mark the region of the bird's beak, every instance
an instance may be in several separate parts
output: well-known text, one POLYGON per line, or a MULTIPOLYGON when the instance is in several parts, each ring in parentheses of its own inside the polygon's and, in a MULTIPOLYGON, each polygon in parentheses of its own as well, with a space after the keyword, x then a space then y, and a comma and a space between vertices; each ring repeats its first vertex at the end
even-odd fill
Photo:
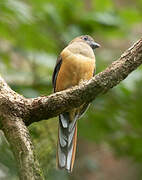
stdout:
POLYGON ((91 46, 92 49, 95 49, 100 47, 100 44, 99 44, 95 42, 91 42, 90 46, 91 46))

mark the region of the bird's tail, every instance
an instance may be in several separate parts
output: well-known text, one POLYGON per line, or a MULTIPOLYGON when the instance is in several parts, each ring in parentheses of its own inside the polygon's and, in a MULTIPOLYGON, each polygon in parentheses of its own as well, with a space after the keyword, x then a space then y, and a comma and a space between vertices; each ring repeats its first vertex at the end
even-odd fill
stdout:
POLYGON ((76 123, 77 118, 74 118, 72 122, 70 119, 70 113, 68 112, 65 113, 60 115, 59 117, 59 121, 58 138, 58 142, 57 159, 57 166, 62 169, 66 169, 69 172, 71 172, 73 168, 75 157, 76 150, 77 132, 77 121, 76 123))

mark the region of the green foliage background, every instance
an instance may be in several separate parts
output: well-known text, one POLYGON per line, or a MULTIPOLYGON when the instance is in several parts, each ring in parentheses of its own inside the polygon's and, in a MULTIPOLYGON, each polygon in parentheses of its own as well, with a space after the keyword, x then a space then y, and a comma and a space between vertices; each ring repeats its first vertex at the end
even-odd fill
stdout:
MULTIPOLYGON (((36 97, 40 95, 48 95, 52 93, 51 78, 56 59, 61 50, 66 46, 68 42, 78 35, 87 34, 93 36, 96 41, 103 47, 95 51, 97 62, 97 73, 101 71, 120 56, 124 50, 141 37, 142 29, 142 0, 125 0, 127 1, 119 0, 67 0, 0 0, 0 73, 14 90, 27 97, 36 97)), ((94 101, 85 115, 79 122, 79 137, 98 144, 105 143, 112 147, 118 156, 128 156, 141 165, 142 163, 142 74, 142 67, 134 72, 124 81, 106 94, 99 97, 94 101)), ((57 127, 58 122, 56 117, 56 120, 43 121, 32 125, 29 128, 32 138, 36 148, 37 155, 41 163, 45 176, 51 179, 66 179, 70 178, 66 173, 55 170, 57 127)), ((2 133, 0 139, 0 168, 4 173, 3 180, 13 180, 17 179, 17 174, 16 163, 8 145, 2 133)))

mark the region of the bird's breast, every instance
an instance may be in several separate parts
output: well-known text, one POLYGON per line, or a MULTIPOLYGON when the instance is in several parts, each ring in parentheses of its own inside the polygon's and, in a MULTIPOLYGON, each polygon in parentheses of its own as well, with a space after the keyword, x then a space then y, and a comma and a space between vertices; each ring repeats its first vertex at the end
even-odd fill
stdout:
POLYGON ((82 55, 80 54, 75 54, 71 53, 67 50, 61 54, 62 58, 62 64, 59 71, 56 82, 56 91, 60 91, 68 88, 72 86, 78 85, 79 83, 85 80, 90 80, 93 75, 95 67, 95 56, 94 58, 90 58, 82 55))

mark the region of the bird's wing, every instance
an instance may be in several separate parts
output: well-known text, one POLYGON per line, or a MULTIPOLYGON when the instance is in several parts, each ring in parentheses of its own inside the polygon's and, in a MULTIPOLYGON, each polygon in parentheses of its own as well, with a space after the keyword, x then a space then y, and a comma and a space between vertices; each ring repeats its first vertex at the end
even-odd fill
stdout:
POLYGON ((56 81, 58 74, 59 71, 62 63, 62 58, 60 55, 57 60, 56 65, 54 69, 54 71, 52 77, 52 84, 54 88, 54 92, 55 92, 56 86, 56 81))

